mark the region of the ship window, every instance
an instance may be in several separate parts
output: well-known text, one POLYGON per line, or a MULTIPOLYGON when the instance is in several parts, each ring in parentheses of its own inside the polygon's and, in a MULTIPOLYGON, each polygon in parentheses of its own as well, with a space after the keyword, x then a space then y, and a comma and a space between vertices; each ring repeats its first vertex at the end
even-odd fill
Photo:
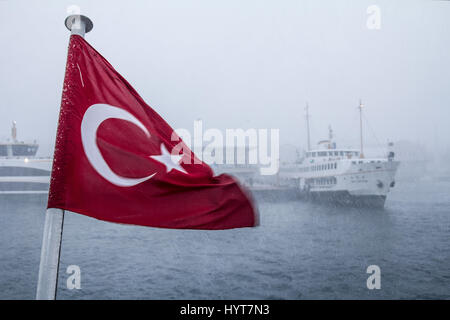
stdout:
POLYGON ((0 145, 0 156, 7 156, 7 146, 5 145, 0 145))
POLYGON ((351 163, 355 165, 356 163, 356 161, 351 161, 353 162, 351 163))
POLYGON ((329 156, 333 156, 333 152, 331 151, 329 152, 328 153, 329 156))
POLYGON ((327 152, 325 151, 326 152, 321 151, 323 152, 318 152, 318 156, 327 156, 327 152))
POLYGON ((33 145, 23 144, 13 144, 12 147, 12 152, 13 156, 33 156, 35 155, 37 150, 37 146, 33 145))
POLYGON ((334 163, 334 169, 337 169, 337 163, 334 163))
POLYGON ((339 152, 340 156, 344 156, 344 152, 342 151, 339 152))
POLYGON ((316 152, 312 152, 312 157, 316 157, 316 152))
POLYGON ((334 153, 335 156, 338 156, 339 154, 338 150, 337 152, 336 150, 334 153))

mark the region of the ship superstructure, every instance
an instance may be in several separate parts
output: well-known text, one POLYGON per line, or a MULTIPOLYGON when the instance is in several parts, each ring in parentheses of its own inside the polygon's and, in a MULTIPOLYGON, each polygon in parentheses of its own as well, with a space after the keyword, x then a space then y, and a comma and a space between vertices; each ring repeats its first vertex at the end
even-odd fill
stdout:
POLYGON ((11 132, 11 141, 8 141, 0 143, 0 194, 11 193, 44 193, 48 192, 52 159, 48 157, 36 157, 39 146, 36 142, 29 143, 17 140, 17 133, 16 122, 13 122, 11 132))

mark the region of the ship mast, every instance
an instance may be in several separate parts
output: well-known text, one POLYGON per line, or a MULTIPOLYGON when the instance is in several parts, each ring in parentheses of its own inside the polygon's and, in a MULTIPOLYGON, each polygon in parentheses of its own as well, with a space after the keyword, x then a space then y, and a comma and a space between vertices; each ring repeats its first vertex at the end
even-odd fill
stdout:
POLYGON ((360 158, 364 158, 363 149, 363 135, 362 118, 362 108, 365 106, 362 103, 361 99, 360 98, 360 103, 358 109, 359 107, 360 117, 360 158))
POLYGON ((310 119, 309 112, 309 106, 307 102, 305 107, 306 113, 306 117, 305 115, 306 120, 307 130, 307 142, 308 152, 311 148, 310 143, 310 134, 309 117, 310 119))
POLYGON ((333 149, 333 131, 331 125, 328 126, 329 132, 328 139, 329 137, 328 149, 333 149))

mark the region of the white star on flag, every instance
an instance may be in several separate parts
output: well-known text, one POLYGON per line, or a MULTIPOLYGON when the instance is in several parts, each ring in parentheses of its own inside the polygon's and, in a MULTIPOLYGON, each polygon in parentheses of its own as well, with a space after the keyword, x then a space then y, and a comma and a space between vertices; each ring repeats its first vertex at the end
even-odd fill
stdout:
POLYGON ((174 169, 184 173, 187 174, 187 173, 184 169, 179 163, 183 156, 184 155, 174 155, 170 154, 168 150, 166 148, 162 142, 161 145, 161 155, 153 155, 149 157, 165 165, 166 167, 166 171, 167 173, 174 169))

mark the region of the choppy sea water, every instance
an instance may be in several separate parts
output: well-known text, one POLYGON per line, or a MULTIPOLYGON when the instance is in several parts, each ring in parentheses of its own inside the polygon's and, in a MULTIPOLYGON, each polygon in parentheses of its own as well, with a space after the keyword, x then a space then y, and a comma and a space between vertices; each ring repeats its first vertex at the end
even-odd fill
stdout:
MULTIPOLYGON (((334 207, 297 201, 270 202, 258 201, 262 226, 257 228, 220 231, 171 230, 121 225, 99 221, 73 213, 66 213, 63 238, 57 298, 62 299, 345 299, 389 299, 393 298, 422 299, 450 299, 450 182, 398 183, 388 197, 385 209, 363 209, 334 207), (369 265, 378 265, 381 270, 381 290, 368 290, 366 284, 367 276, 366 269, 369 265), (78 265, 81 270, 81 290, 68 290, 66 283, 68 276, 66 270, 69 265, 78 265)), ((43 230, 46 196, 23 196, 0 196, 0 299, 33 299, 35 295, 43 230)))

